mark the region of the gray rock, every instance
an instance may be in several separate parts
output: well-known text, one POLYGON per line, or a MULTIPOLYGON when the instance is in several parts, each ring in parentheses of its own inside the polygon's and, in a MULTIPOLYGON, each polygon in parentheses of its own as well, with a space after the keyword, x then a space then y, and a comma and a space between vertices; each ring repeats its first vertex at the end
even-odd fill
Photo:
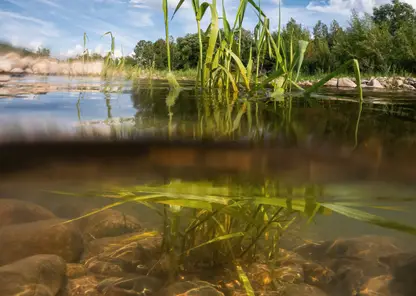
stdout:
POLYGON ((36 255, 0 267, 0 295, 5 296, 26 295, 47 296, 56 295, 63 287, 65 280, 65 272, 66 266, 64 260, 58 256, 54 255, 36 255))
POLYGON ((123 234, 135 232, 141 230, 142 227, 137 219, 131 216, 115 210, 106 210, 93 215, 79 221, 79 227, 82 232, 84 237, 87 241, 107 237, 113 237, 123 235, 123 234))
POLYGON ((374 78, 375 79, 370 80, 367 84, 369 86, 373 88, 385 88, 378 80, 374 78))
POLYGON ((11 199, 0 199, 0 227, 1 227, 13 224, 25 223, 56 218, 54 214, 48 210, 38 205, 29 202, 11 199))
POLYGON ((338 80, 337 87, 341 87, 354 88, 357 86, 351 79, 347 78, 339 78, 338 80))
POLYGON ((78 260, 83 250, 83 242, 79 231, 72 224, 61 224, 65 220, 53 219, 6 226, 0 228, 0 265, 5 264, 30 256, 38 254, 52 254, 60 256, 68 262, 74 262, 78 260))

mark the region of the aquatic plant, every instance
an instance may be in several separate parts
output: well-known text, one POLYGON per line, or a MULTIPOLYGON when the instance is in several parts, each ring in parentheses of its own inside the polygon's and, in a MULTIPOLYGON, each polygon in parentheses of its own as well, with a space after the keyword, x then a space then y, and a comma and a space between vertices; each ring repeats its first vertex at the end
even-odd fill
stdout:
POLYGON ((175 77, 172 72, 171 61, 170 41, 169 38, 169 21, 168 4, 168 0, 162 0, 162 5, 164 17, 164 22, 166 37, 166 45, 168 64, 168 72, 167 77, 169 84, 172 88, 177 88, 180 86, 179 85, 175 77))
MULTIPOLYGON (((99 191, 86 192, 83 197, 104 197, 115 201, 111 204, 65 223, 69 223, 126 203, 140 203, 153 211, 162 218, 163 224, 161 231, 162 239, 162 254, 159 261, 160 267, 153 266, 150 270, 158 269, 165 273, 169 281, 175 281, 179 276, 200 271, 207 268, 224 267, 233 266, 248 295, 255 295, 243 267, 248 263, 259 261, 273 265, 278 256, 280 237, 294 225, 303 221, 310 224, 316 215, 327 215, 333 212, 368 223, 409 233, 416 235, 416 228, 370 214, 360 208, 371 208, 376 206, 353 199, 345 201, 326 198, 324 187, 312 184, 297 186, 293 186, 277 180, 265 179, 263 184, 248 184, 234 180, 213 183, 208 181, 194 182, 183 182, 179 180, 172 180, 167 184, 146 184, 127 187, 107 186, 99 191)), ((60 194, 72 195, 71 193, 54 192, 60 194)))
MULTIPOLYGON (((224 0, 222 2, 222 14, 220 18, 217 9, 216 0, 211 3, 205 2, 201 4, 197 1, 192 1, 200 40, 199 45, 200 52, 199 57, 200 73, 198 77, 202 87, 210 88, 215 87, 227 89, 231 88, 233 92, 238 92, 240 83, 247 92, 253 89, 252 84, 257 89, 272 83, 275 91, 282 93, 289 91, 294 87, 299 90, 304 90, 297 83, 307 47, 309 41, 301 40, 295 46, 290 36, 290 49, 284 48, 284 44, 281 34, 281 27, 280 4, 279 5, 279 25, 276 41, 269 29, 269 20, 261 8, 259 0, 258 4, 253 0, 241 0, 238 7, 236 17, 233 24, 229 22, 224 6, 224 0), (258 16, 258 23, 254 29, 256 57, 256 69, 253 82, 253 73, 252 47, 248 63, 244 65, 241 55, 242 26, 248 4, 252 7, 258 16), (211 21, 206 33, 208 44, 204 61, 202 46, 200 22, 209 6, 211 14, 211 21), (267 53, 270 58, 275 60, 274 73, 269 73, 263 82, 259 83, 259 71, 261 61, 267 53), (223 30, 219 30, 219 22, 222 18, 223 30)), ((351 60, 339 69, 324 78, 306 91, 307 94, 316 90, 329 80, 344 71, 346 67, 352 66, 355 70, 360 98, 362 98, 360 71, 356 60, 351 60)), ((180 9, 185 0, 180 0, 177 5, 172 18, 180 9)), ((167 7, 164 6, 165 20, 165 27, 167 23, 167 7)))

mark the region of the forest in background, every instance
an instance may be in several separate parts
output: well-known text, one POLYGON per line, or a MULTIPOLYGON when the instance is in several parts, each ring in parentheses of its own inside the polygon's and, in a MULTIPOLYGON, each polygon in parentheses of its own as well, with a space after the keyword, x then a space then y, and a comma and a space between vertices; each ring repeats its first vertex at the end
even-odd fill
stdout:
MULTIPOLYGON (((285 48, 289 50, 291 41, 293 46, 297 46, 299 40, 308 40, 309 42, 302 68, 304 74, 318 74, 331 72, 350 59, 358 59, 362 72, 371 73, 395 74, 402 73, 416 73, 416 11, 411 5, 395 0, 390 3, 373 9, 373 15, 367 14, 361 16, 355 12, 352 13, 348 26, 344 28, 335 20, 328 26, 319 20, 311 31, 292 18, 283 28, 281 36, 286 44, 285 48)), ((170 45, 172 60, 172 66, 174 70, 184 70, 197 68, 199 50, 198 43, 198 34, 194 33, 175 39, 171 38, 170 45)), ((126 61, 131 64, 136 64, 144 68, 167 69, 167 57, 165 40, 161 38, 154 42, 141 39, 137 44, 134 51, 135 57, 126 61)), ((242 60, 246 64, 252 47, 254 57, 256 54, 255 37, 252 31, 243 29, 242 35, 242 60)), ((271 70, 275 62, 269 59, 268 55, 264 52, 264 57, 261 61, 261 70, 266 72, 271 70)), ((273 34, 277 37, 277 31, 273 34)), ((206 46, 207 40, 203 40, 206 46)))

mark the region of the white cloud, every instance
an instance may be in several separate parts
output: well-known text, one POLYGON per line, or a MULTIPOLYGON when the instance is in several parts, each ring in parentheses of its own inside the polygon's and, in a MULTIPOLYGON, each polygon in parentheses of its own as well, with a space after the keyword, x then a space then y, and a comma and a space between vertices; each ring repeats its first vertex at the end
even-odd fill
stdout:
MULTIPOLYGON (((390 0, 329 0, 328 2, 322 1, 312 1, 305 7, 309 10, 325 13, 340 14, 346 14, 350 15, 353 9, 359 13, 372 13, 374 7, 377 7, 381 5, 387 4, 391 2, 390 0)), ((416 0, 402 0, 411 5, 416 8, 416 0)))

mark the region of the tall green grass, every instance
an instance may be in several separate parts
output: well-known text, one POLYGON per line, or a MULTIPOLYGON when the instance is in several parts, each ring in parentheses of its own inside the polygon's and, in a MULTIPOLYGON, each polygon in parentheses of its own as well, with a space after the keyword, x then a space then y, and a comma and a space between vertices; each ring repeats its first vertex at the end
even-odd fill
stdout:
MULTIPOLYGON (((290 48, 285 48, 285 43, 281 35, 281 15, 279 3, 279 25, 276 39, 270 33, 270 20, 261 8, 261 1, 247 0, 240 0, 235 19, 232 24, 228 18, 224 6, 224 0, 222 0, 222 16, 219 16, 215 0, 210 3, 192 0, 199 40, 199 58, 198 79, 202 87, 226 89, 237 92, 243 89, 247 91, 265 86, 271 82, 275 91, 284 93, 294 89, 304 91, 297 83, 300 74, 305 52, 309 42, 301 39, 298 44, 294 44, 291 36, 288 43, 290 48), (241 48, 243 23, 248 5, 252 8, 258 16, 258 22, 254 28, 255 44, 251 47, 251 52, 256 51, 255 62, 251 53, 247 64, 242 63, 241 48), (268 74, 265 81, 259 82, 259 75, 261 62, 266 55, 275 61, 274 71, 268 74), (210 24, 204 35, 208 40, 208 46, 204 58, 202 44, 201 21, 209 7, 210 8, 211 18, 210 24), (223 30, 219 30, 219 23, 221 19, 223 30)), ((359 94, 362 98, 361 82, 357 60, 352 60, 335 72, 330 74, 306 91, 307 94, 318 89, 327 81, 338 74, 345 71, 345 67, 352 66, 356 73, 359 94)), ((179 0, 175 10, 173 16, 181 9, 184 0, 179 0)), ((165 20, 166 27, 167 6, 164 6, 165 20)))

